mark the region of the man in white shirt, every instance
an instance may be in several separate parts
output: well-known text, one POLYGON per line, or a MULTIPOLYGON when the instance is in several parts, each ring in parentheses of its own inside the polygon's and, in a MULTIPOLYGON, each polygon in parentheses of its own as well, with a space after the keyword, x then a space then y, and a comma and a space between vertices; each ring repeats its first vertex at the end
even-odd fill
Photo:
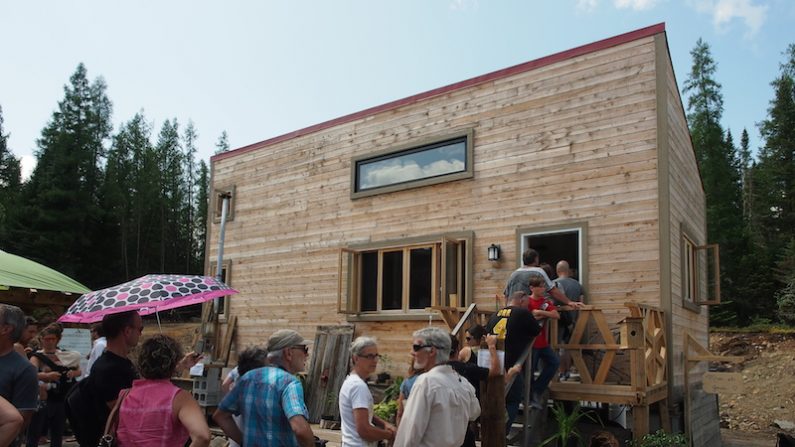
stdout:
POLYGON ((107 346, 107 340, 104 334, 101 323, 96 323, 91 326, 91 336, 93 341, 93 345, 88 358, 88 362, 83 377, 84 378, 88 377, 91 372, 91 368, 96 360, 103 354, 107 346))
POLYGON ((459 447, 464 441, 468 423, 476 419, 480 414, 480 406, 471 384, 457 373, 446 363, 450 355, 451 341, 448 333, 438 328, 429 327, 416 331, 413 335, 412 355, 414 360, 415 367, 428 371, 417 379, 407 402, 395 440, 394 447, 459 447))

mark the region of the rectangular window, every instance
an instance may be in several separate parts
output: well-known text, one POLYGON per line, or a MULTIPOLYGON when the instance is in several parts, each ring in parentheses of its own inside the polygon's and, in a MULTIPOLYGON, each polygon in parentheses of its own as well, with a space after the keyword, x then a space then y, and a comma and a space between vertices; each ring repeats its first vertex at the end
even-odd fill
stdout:
MULTIPOLYGON (((213 306, 214 301, 218 301, 218 317, 220 321, 225 321, 228 314, 228 308, 229 302, 222 296, 208 303, 208 305, 213 306)), ((231 268, 232 260, 223 260, 221 266, 221 280, 227 285, 231 286, 231 268)), ((210 262, 210 276, 214 278, 216 277, 217 267, 217 261, 210 262)))
POLYGON ((230 221, 234 220, 235 198, 235 185, 227 187, 217 188, 213 191, 211 199, 211 207, 213 214, 213 223, 220 223, 221 220, 224 198, 228 198, 227 202, 228 204, 226 220, 230 221))
POLYGON ((473 176, 472 131, 440 139, 431 140, 425 143, 393 149, 386 152, 354 158, 352 162, 352 198, 356 198, 456 180, 473 176))
POLYGON ((358 249, 340 249, 338 310, 342 313, 365 315, 388 315, 413 314, 426 315, 425 308, 433 306, 464 306, 467 274, 467 239, 446 237, 423 241, 414 240, 410 243, 358 249))

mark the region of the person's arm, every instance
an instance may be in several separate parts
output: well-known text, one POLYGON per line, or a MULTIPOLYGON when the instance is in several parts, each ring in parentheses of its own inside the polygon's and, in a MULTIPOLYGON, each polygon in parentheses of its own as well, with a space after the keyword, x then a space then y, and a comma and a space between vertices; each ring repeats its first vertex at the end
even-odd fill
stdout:
POLYGON ((553 308, 551 311, 547 311, 538 309, 532 311, 533 315, 538 319, 547 318, 555 319, 559 319, 561 317, 560 316, 557 310, 553 308))
POLYGON ((55 382, 60 380, 60 373, 55 371, 50 370, 46 365, 42 365, 42 361, 36 356, 32 356, 30 359, 31 364, 38 370, 43 368, 46 370, 44 371, 37 372, 37 380, 44 382, 55 382))
POLYGON ((219 408, 213 413, 212 417, 216 424, 222 429, 225 434, 239 445, 243 445, 243 438, 242 433, 232 417, 232 413, 226 411, 219 408))
POLYGON ((190 447, 208 447, 210 440, 210 431, 203 413, 198 404, 186 390, 180 390, 174 398, 173 407, 173 411, 177 416, 182 425, 187 429, 191 439, 190 447))
POLYGON ((222 391, 224 394, 228 393, 231 389, 234 383, 234 379, 232 376, 231 371, 226 377, 222 383, 221 386, 222 391))
POLYGON ((71 369, 65 374, 67 374, 67 378, 74 378, 78 377, 82 375, 82 372, 79 366, 77 366, 76 369, 72 370, 71 369))
POLYGON ((500 363, 499 356, 496 348, 497 340, 497 336, 492 334, 486 335, 486 342, 488 349, 490 357, 490 361, 488 377, 494 377, 498 376, 502 374, 502 367, 500 363))
POLYGON ((190 352, 185 354, 183 358, 179 361, 176 367, 175 372, 176 375, 181 375, 183 371, 191 368, 197 364, 203 357, 203 356, 194 352, 190 352))
POLYGON ((0 396, 0 445, 10 445, 14 440, 22 428, 24 423, 24 418, 16 409, 16 408, 3 398, 0 396))
POLYGON ((314 436, 311 427, 303 415, 296 415, 289 419, 290 426, 298 441, 300 446, 305 447, 314 447, 314 436))
POLYGON ((464 346, 459 352, 458 356, 458 360, 462 362, 467 362, 471 355, 471 347, 467 346, 464 346))
POLYGON ((401 423, 402 416, 404 411, 405 399, 402 389, 398 395, 397 404, 397 408, 395 422, 396 420, 396 426, 399 427, 401 423))
MULTIPOLYGON (((385 428, 379 428, 370 423, 369 416, 369 412, 367 408, 355 408, 352 410, 357 433, 365 441, 372 442, 382 440, 390 440, 394 439, 394 431, 385 428)), ((385 427, 383 420, 378 419, 382 426, 385 427)), ((373 420, 377 419, 375 415, 373 420)))
POLYGON ((558 286, 552 288, 548 291, 553 298, 558 301, 572 307, 576 309, 581 308, 584 304, 580 302, 570 300, 560 289, 558 286))

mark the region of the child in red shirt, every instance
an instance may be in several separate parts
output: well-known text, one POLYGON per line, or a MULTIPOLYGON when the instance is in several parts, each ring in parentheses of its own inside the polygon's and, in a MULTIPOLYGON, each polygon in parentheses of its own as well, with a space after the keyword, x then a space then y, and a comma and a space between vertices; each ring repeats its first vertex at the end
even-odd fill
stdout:
POLYGON ((529 299, 528 308, 542 326, 542 330, 535 340, 533 346, 532 359, 533 373, 538 369, 539 360, 543 360, 544 365, 538 377, 533 380, 531 387, 532 392, 531 407, 537 409, 543 409, 543 402, 542 397, 559 366, 560 360, 558 356, 550 346, 547 339, 546 322, 548 318, 559 319, 560 316, 554 303, 545 297, 546 285, 542 277, 538 276, 531 276, 529 282, 532 294, 529 299))

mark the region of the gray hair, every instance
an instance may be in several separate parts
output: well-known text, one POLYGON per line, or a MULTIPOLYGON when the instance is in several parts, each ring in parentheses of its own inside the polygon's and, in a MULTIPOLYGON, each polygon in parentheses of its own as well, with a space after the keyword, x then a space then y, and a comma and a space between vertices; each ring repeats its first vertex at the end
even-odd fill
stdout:
POLYGON ((359 356, 365 348, 372 346, 377 346, 376 340, 372 337, 364 336, 360 336, 355 339, 350 345, 350 351, 351 355, 359 356))
POLYGON ((284 366, 284 359, 282 350, 267 352, 267 360, 268 364, 284 366))
POLYGON ((451 342, 449 333, 437 327, 428 327, 418 330, 413 333, 413 337, 419 339, 423 340, 424 344, 430 345, 436 348, 436 365, 441 364, 448 361, 450 357, 451 342))
POLYGON ((21 337, 23 331, 27 326, 24 313, 19 307, 5 304, 0 304, 0 324, 5 325, 9 325, 13 327, 13 330, 10 334, 11 343, 16 343, 21 337))

